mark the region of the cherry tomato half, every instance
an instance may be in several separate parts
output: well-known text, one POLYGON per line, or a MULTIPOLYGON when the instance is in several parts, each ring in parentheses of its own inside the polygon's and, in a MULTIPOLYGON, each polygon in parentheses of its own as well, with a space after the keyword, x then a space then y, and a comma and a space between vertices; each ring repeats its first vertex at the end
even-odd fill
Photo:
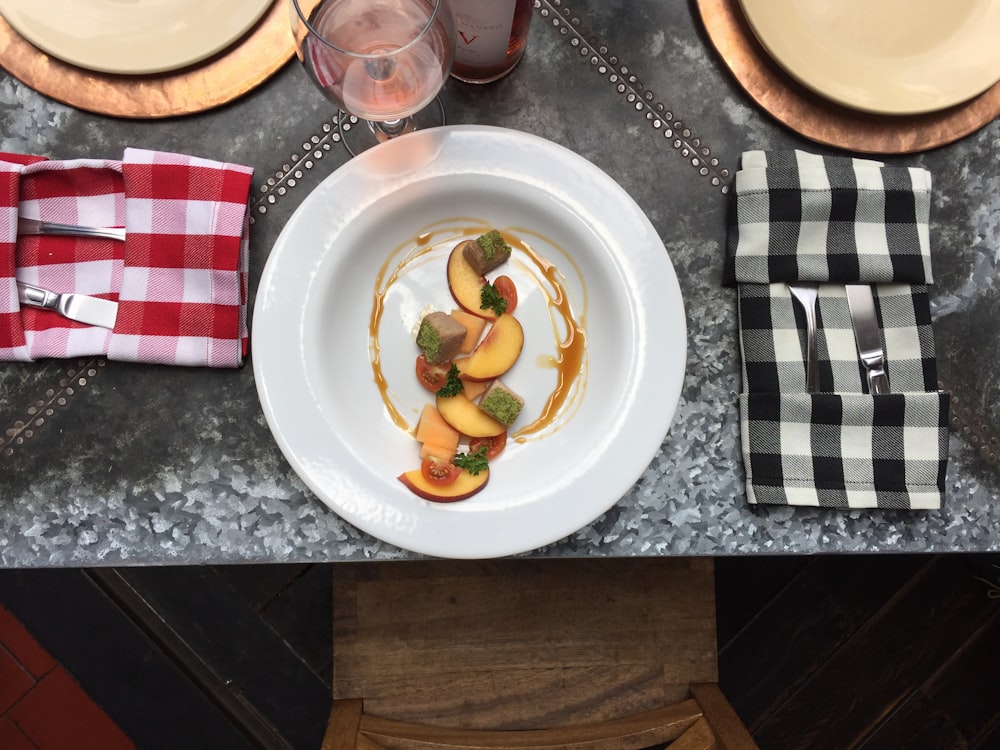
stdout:
POLYGON ((461 473, 460 469, 450 462, 444 462, 432 457, 426 457, 421 464, 421 472, 424 478, 431 484, 439 486, 444 486, 453 483, 461 473))
POLYGON ((452 362, 447 362, 440 364, 435 364, 429 363, 424 355, 420 354, 416 359, 416 374, 418 379, 423 386, 430 391, 435 393, 445 384, 452 362))
POLYGON ((486 446, 486 458, 491 461, 503 452, 507 439, 507 432, 506 431, 497 435, 488 437, 476 438, 470 440, 469 451, 470 455, 476 453, 481 447, 486 446))
POLYGON ((518 300, 516 287, 513 281, 509 276, 501 275, 494 280, 493 285, 498 295, 507 301, 506 313, 512 313, 516 307, 518 300))

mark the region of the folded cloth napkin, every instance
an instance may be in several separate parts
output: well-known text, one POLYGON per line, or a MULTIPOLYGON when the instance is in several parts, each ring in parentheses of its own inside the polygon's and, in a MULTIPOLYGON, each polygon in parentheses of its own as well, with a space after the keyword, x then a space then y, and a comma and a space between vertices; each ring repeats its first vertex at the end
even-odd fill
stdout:
POLYGON ((888 166, 873 160, 821 156, 800 151, 776 152, 745 152, 735 181, 727 247, 727 280, 737 285, 744 390, 740 397, 742 446, 749 502, 851 508, 881 507, 901 509, 938 508, 943 500, 948 448, 948 394, 937 391, 936 360, 927 286, 933 282, 928 231, 931 177, 924 169, 888 166), (892 394, 871 395, 857 351, 844 283, 873 284, 892 394), (820 393, 806 393, 804 352, 805 320, 787 285, 796 281, 818 282, 820 393))
POLYGON ((248 348, 247 318, 250 167, 177 154, 127 148, 121 161, 85 159, 63 161, 0 153, 0 361, 26 361, 102 354, 113 360, 190 366, 241 367, 248 348), (76 323, 54 312, 19 305, 16 280, 60 293, 80 293, 119 302, 114 330, 76 323), (18 236, 18 216, 75 225, 125 227, 126 241, 74 236, 18 236))

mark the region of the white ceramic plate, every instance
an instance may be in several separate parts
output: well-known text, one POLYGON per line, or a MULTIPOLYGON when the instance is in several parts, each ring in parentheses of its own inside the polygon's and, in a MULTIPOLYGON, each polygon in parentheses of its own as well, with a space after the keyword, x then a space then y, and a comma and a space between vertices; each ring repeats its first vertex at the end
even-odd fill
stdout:
POLYGON ((204 60, 228 47, 247 32, 263 15, 274 0, 108 0, 0 0, 0 12, 13 29, 38 48, 59 59, 85 69, 112 74, 153 74, 180 69, 204 60))
MULTIPOLYGON (((265 267, 256 299, 252 331, 252 363, 263 411, 282 452, 308 487, 343 518, 379 539, 413 551, 443 557, 470 558, 510 555, 557 541, 593 521, 620 499, 647 467, 667 434, 679 397, 686 361, 686 323, 679 285, 663 243, 645 215, 621 187, 591 163, 563 147, 526 133, 481 126, 458 126, 421 131, 369 150, 334 172, 303 201, 278 238, 265 267), (486 224, 511 232, 556 266, 575 319, 585 327, 587 345, 580 387, 548 429, 523 443, 512 442, 492 465, 489 483, 479 494, 460 502, 440 505, 416 497, 397 480, 398 475, 419 466, 417 442, 392 419, 373 377, 371 324, 378 277, 405 265, 396 282, 382 285, 384 306, 377 338, 389 401, 410 427, 432 395, 415 380, 413 331, 427 310, 455 308, 444 278, 447 252, 456 242, 450 230, 475 238, 486 224), (401 264, 408 250, 418 244, 428 250, 418 263, 401 264)), ((517 253, 502 270, 516 280, 520 300, 515 313, 525 331, 524 351, 504 381, 527 400, 515 429, 537 417, 555 384, 555 371, 547 366, 565 329, 553 324, 547 297, 517 253)))
POLYGON ((846 107, 879 114, 916 114, 940 110, 970 100, 1000 80, 1000 0, 739 0, 754 34, 777 63, 806 87, 846 107))

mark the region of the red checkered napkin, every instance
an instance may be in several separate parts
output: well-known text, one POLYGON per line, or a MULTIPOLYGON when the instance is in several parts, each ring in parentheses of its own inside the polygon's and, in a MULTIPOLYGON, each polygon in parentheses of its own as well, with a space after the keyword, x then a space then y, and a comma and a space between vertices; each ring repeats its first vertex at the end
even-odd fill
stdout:
POLYGON ((0 153, 0 359, 25 361, 102 354, 113 360, 193 366, 241 367, 248 347, 247 317, 250 167, 176 154, 127 148, 121 161, 95 160, 57 161, 0 153), (59 293, 74 292, 118 301, 118 315, 113 331, 70 321, 54 312, 19 306, 15 279, 59 293), (95 226, 125 226, 126 242, 98 238, 17 236, 17 215, 53 222, 95 226))

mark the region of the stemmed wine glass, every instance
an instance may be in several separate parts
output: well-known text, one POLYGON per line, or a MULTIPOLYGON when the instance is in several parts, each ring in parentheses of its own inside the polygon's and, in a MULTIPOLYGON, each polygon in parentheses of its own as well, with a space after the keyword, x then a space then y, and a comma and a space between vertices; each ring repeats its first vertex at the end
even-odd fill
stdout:
POLYGON ((290 0, 292 28, 298 57, 313 81, 341 110, 339 121, 344 142, 350 152, 356 154, 375 144, 417 129, 444 124, 444 110, 438 95, 451 70, 456 40, 455 24, 447 0, 290 0), (365 121, 352 128, 347 114, 365 121))

